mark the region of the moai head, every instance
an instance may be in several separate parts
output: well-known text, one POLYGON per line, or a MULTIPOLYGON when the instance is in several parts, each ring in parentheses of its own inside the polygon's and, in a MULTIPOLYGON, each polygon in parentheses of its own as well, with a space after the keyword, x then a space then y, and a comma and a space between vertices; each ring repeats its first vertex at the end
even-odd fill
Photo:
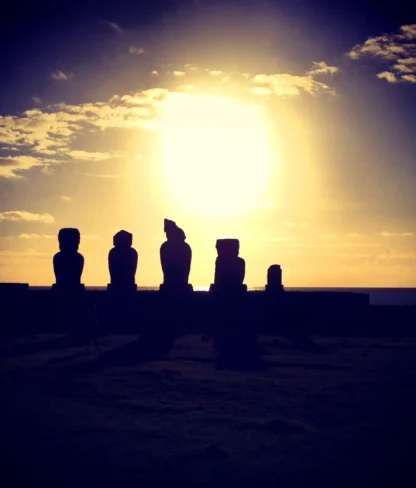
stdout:
POLYGON ((64 228, 59 231, 58 238, 60 250, 66 252, 77 252, 79 247, 80 241, 80 233, 78 229, 74 228, 64 228))
POLYGON ((166 235, 167 240, 181 241, 185 241, 186 237, 186 236, 183 230, 177 226, 175 222, 167 219, 164 219, 164 231, 166 235))
POLYGON ((125 230, 121 230, 113 236, 113 244, 115 248, 122 249, 130 248, 132 247, 133 235, 125 230))
POLYGON ((267 284, 270 286, 281 286, 282 282, 282 272, 281 267, 282 266, 274 264, 276 265, 272 265, 268 268, 267 277, 267 284))
POLYGON ((216 246, 217 252, 219 257, 224 258, 234 258, 238 257, 239 251, 239 239, 218 239, 216 242, 216 246))

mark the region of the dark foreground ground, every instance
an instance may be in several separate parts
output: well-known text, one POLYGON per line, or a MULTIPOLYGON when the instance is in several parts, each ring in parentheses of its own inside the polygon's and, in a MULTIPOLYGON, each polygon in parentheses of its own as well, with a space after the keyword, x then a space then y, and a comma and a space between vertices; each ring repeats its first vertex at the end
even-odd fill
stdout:
POLYGON ((266 370, 254 372, 221 371, 214 368, 212 344, 202 342, 199 336, 189 336, 178 340, 173 351, 162 361, 134 364, 121 346, 134 340, 134 336, 116 336, 100 339, 101 352, 80 347, 64 347, 52 336, 37 336, 25 339, 3 340, 0 350, 0 380, 1 396, 0 419, 0 483, 2 487, 25 486, 138 486, 195 486, 199 487, 264 486, 355 486, 416 486, 414 463, 416 451, 416 398, 415 394, 416 364, 416 339, 317 338, 316 343, 324 347, 323 353, 302 352, 285 339, 262 338, 266 370))

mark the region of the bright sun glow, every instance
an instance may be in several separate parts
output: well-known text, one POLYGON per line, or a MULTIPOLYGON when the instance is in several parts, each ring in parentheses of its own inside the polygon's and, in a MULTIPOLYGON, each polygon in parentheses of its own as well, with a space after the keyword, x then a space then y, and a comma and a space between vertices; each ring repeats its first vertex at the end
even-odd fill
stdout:
POLYGON ((272 161, 272 155, 259 107, 242 105, 229 99, 210 96, 196 96, 184 94, 176 94, 167 100, 163 111, 162 120, 164 132, 162 154, 163 171, 168 184, 176 199, 189 210, 199 214, 212 215, 233 215, 248 210, 258 204, 266 185, 272 161))

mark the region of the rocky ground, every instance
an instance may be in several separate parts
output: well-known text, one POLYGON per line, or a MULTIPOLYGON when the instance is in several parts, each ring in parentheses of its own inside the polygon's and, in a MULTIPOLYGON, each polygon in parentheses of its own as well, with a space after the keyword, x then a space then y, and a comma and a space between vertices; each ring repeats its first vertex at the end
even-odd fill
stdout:
POLYGON ((142 486, 296 486, 373 486, 380 485, 415 486, 416 474, 413 470, 416 428, 415 419, 416 339, 335 338, 315 338, 316 343, 322 347, 321 352, 304 352, 282 338, 262 338, 266 368, 261 371, 232 371, 215 369, 212 343, 202 341, 198 335, 181 338, 165 359, 151 362, 137 362, 132 351, 134 336, 112 336, 100 340, 100 350, 66 346, 58 336, 37 336, 23 339, 3 339, 0 348, 0 373, 1 403, 0 412, 1 486, 8 487, 39 483, 45 486, 142 486))

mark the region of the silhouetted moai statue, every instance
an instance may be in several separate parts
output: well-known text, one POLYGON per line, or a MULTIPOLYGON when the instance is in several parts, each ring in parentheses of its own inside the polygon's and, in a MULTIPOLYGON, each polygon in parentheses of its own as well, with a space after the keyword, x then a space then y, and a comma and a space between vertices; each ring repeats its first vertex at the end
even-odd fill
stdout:
POLYGON ((84 258, 78 251, 80 240, 80 233, 78 229, 72 228, 64 228, 59 231, 58 238, 60 250, 53 258, 53 264, 56 281, 55 287, 71 289, 72 290, 83 288, 81 284, 81 277, 84 265, 84 258))
POLYGON ((245 275, 245 260, 238 256, 239 252, 239 243, 238 239, 218 239, 216 243, 216 247, 218 255, 215 265, 215 272, 214 285, 211 285, 210 291, 225 293, 230 292, 246 291, 247 287, 243 283, 245 275))
POLYGON ((55 314, 56 325, 61 332, 69 332, 72 337, 78 340, 83 334, 84 317, 86 306, 85 287, 81 283, 81 277, 84 265, 84 258, 78 251, 80 240, 80 233, 78 229, 72 228, 65 228, 60 230, 58 236, 60 251, 56 253, 53 259, 53 264, 56 280, 52 288, 54 296, 55 314))
POLYGON ((135 281, 135 277, 138 261, 138 252, 132 247, 133 235, 125 230, 122 230, 114 235, 113 240, 114 247, 110 251, 108 257, 109 270, 111 279, 111 284, 107 285, 109 290, 131 291, 135 291, 137 288, 135 281))
POLYGON ((245 261, 239 255, 239 239, 218 239, 216 245, 218 255, 216 262, 214 283, 209 290, 213 292, 214 304, 217 315, 214 321, 213 334, 214 344, 217 350, 217 365, 221 367, 244 368, 256 367, 260 365, 259 350, 257 344, 257 335, 254 321, 247 320, 247 286, 243 284, 245 273, 245 261))
POLYGON ((282 282, 282 270, 280 265, 274 264, 276 265, 272 265, 268 268, 267 277, 267 284, 265 288, 267 292, 276 293, 285 291, 282 282))
POLYGON ((174 221, 164 219, 164 229, 167 239, 162 245, 160 249, 160 257, 164 278, 163 285, 160 286, 160 290, 169 291, 192 291, 192 286, 188 283, 191 265, 192 255, 191 247, 185 242, 186 236, 183 230, 178 227, 174 221))

